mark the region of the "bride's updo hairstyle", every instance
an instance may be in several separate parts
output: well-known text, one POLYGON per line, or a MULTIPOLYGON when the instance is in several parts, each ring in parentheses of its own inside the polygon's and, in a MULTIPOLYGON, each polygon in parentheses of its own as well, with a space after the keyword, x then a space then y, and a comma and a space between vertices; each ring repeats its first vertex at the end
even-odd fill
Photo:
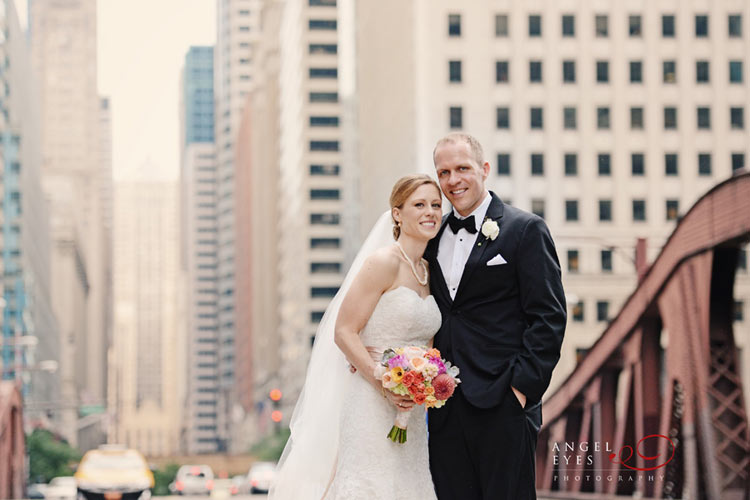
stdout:
MULTIPOLYGON (((394 185, 390 198, 390 205, 391 209, 396 208, 402 209, 404 204, 413 193, 421 186, 427 184, 433 185, 439 193, 441 192, 437 182, 427 175, 423 174, 413 174, 400 178, 394 185)), ((392 215, 393 225, 393 236, 395 240, 398 240, 401 231, 400 227, 392 215)))

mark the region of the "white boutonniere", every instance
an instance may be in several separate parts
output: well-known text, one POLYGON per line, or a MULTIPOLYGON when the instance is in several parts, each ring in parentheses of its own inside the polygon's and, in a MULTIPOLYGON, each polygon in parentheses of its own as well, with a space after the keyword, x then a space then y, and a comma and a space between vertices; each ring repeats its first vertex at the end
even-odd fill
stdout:
POLYGON ((481 231, 484 236, 489 239, 494 241, 499 234, 499 227, 496 221, 486 217, 481 227, 481 231))

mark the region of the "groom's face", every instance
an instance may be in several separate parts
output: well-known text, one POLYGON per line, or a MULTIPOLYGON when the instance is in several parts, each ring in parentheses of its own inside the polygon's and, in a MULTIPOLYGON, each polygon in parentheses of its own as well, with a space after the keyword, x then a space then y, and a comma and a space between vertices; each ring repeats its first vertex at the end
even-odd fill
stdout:
POLYGON ((485 181, 489 173, 489 162, 479 164, 469 145, 463 141, 444 143, 435 150, 434 160, 438 179, 443 193, 460 215, 468 216, 480 205, 486 194, 485 181))

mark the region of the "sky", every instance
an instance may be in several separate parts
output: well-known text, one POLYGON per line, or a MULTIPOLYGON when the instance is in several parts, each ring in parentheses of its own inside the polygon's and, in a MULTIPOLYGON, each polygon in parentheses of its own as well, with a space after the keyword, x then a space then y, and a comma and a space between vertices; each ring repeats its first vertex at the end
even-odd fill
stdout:
POLYGON ((216 39, 215 0, 98 0, 98 83, 100 95, 109 96, 112 112, 113 142, 113 168, 115 179, 125 179, 146 174, 150 178, 177 178, 179 171, 179 95, 180 76, 186 53, 191 45, 213 45, 216 39))
MULTIPOLYGON (((214 45, 216 39, 215 0, 97 0, 98 46, 98 86, 100 95, 109 97, 112 112, 113 156, 113 172, 116 180, 145 176, 152 179, 176 179, 179 173, 179 93, 180 75, 186 53, 191 45, 214 45)), ((24 28, 27 23, 27 0, 16 0, 19 20, 24 28)))

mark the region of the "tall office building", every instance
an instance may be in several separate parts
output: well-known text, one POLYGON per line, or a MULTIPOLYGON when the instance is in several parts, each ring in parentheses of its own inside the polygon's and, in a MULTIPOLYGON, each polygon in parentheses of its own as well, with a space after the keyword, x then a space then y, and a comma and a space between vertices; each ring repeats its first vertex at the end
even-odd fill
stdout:
POLYGON ((114 222, 114 300, 115 320, 113 358, 110 368, 116 396, 112 399, 118 403, 112 436, 117 441, 138 449, 148 456, 168 456, 179 452, 183 397, 181 383, 183 376, 182 356, 175 352, 175 347, 185 346, 186 336, 178 327, 180 300, 178 183, 169 181, 144 181, 120 182, 115 183, 114 222))
POLYGON ((214 47, 191 47, 185 58, 181 87, 181 174, 180 179, 181 229, 181 264, 186 284, 187 324, 187 386, 183 441, 189 454, 213 452, 220 450, 220 437, 218 433, 218 417, 219 375, 218 310, 217 171, 214 138, 214 47))
POLYGON ((107 162, 109 153, 101 151, 102 134, 100 129, 101 105, 97 91, 96 0, 35 0, 28 5, 33 67, 39 79, 42 133, 42 181, 52 214, 51 222, 53 237, 52 266, 53 304, 60 328, 62 395, 69 409, 66 426, 68 437, 74 443, 78 406, 100 407, 104 404, 106 384, 102 383, 107 349, 106 304, 110 295, 106 275, 111 264, 106 259, 105 230, 102 215, 102 164, 107 162))
POLYGON ((235 189, 237 136, 243 107, 252 77, 253 43, 257 37, 259 0, 217 0, 217 42, 214 61, 215 131, 217 169, 217 191, 218 291, 218 316, 219 382, 218 431, 220 436, 219 449, 224 451, 229 446, 232 421, 230 415, 236 404, 234 389, 235 336, 236 328, 235 313, 236 309, 235 286, 236 277, 235 250, 236 206, 235 189))
MULTIPOLYGON (((717 2, 518 2, 469 3, 413 1, 356 2, 356 123, 363 229, 377 217, 378 200, 386 198, 392 181, 403 173, 417 170, 433 173, 432 152, 436 140, 451 131, 465 131, 479 138, 492 169, 487 185, 505 201, 543 216, 552 230, 563 269, 570 318, 561 363, 552 382, 554 386, 568 374, 636 286, 634 249, 637 237, 647 238, 649 261, 655 257, 681 215, 712 186, 746 166, 749 142, 745 114, 750 105, 747 80, 750 4, 737 0, 717 2)), ((750 334, 747 319, 750 289, 743 252, 735 293, 737 301, 735 335, 742 351, 746 387, 750 386, 750 334)))
POLYGON ((5 68, 0 75, 0 85, 4 90, 0 99, 0 158, 2 201, 0 208, 1 223, 0 228, 0 267, 4 277, 0 287, 0 379, 22 381, 26 417, 47 422, 57 431, 61 431, 60 405, 58 373, 50 373, 60 361, 60 345, 56 321, 51 304, 51 295, 49 211, 39 179, 41 167, 41 142, 36 80, 33 76, 26 37, 20 27, 14 2, 7 0, 0 2, 0 30, 3 34, 0 47, 5 59, 5 68))

